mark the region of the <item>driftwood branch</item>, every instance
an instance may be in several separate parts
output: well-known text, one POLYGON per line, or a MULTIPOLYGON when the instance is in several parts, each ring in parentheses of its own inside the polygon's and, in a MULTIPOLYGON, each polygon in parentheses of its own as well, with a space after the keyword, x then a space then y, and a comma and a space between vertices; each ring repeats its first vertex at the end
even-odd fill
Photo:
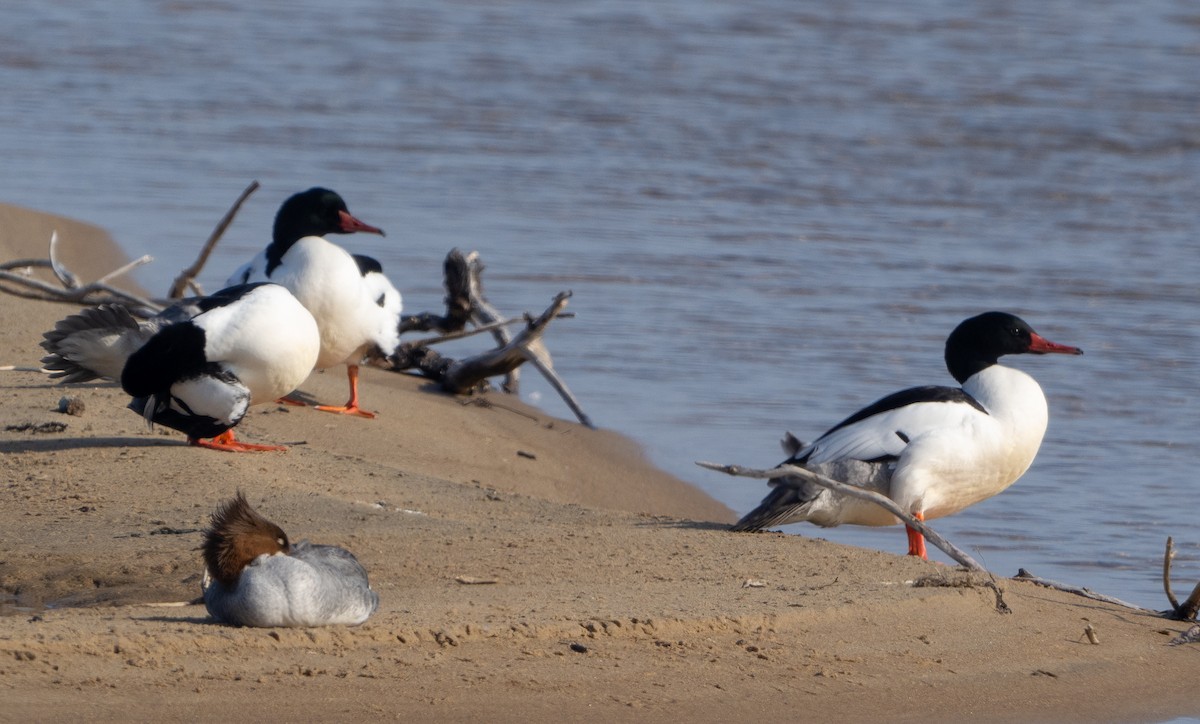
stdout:
MULTIPOLYGON (((477 251, 471 252, 465 256, 468 271, 467 278, 467 289, 471 312, 471 321, 477 325, 489 325, 504 318, 487 299, 483 293, 481 277, 485 267, 477 251)), ((502 388, 505 392, 516 394, 519 390, 519 368, 514 368, 507 373, 502 388)), ((493 329, 493 335, 500 347, 504 347, 510 344, 512 338, 507 329, 502 326, 493 329)))
POLYGON ((464 254, 455 247, 447 256, 444 262, 444 276, 446 315, 442 315, 426 312, 403 317, 398 328, 401 335, 410 331, 438 331, 446 333, 454 333, 463 330, 471 319, 470 278, 471 270, 464 254))
POLYGON ((195 294, 203 296, 203 291, 195 281, 196 278, 205 265, 220 238, 221 238, 248 197, 260 187, 259 183, 255 180, 244 190, 215 228, 203 247, 196 261, 189 267, 183 270, 175 279, 168 293, 169 299, 179 299, 183 298, 187 290, 191 289, 195 294))
POLYGON ((1113 597, 1097 593, 1089 589, 1042 578, 1029 573, 1026 569, 1021 568, 1013 579, 1028 582, 1045 587, 1081 596, 1087 598, 1117 605, 1134 610, 1145 611, 1150 610, 1113 597))
POLYGON ((570 295, 569 291, 557 294, 549 307, 536 320, 528 318, 526 327, 506 344, 494 350, 457 361, 448 368, 442 381, 443 388, 456 392, 468 390, 478 379, 505 374, 510 374, 536 354, 530 349, 538 346, 547 326, 566 305, 570 295))
POLYGON ((455 248, 447 256, 444 266, 447 310, 445 316, 429 312, 406 316, 400 321, 399 331, 443 331, 443 335, 404 342, 384 360, 374 362, 395 371, 416 370, 440 383, 444 390, 457 394, 473 391, 492 376, 505 375, 504 392, 515 393, 518 388, 518 369, 528 361, 542 373, 583 425, 594 426, 564 381, 554 369, 552 359, 542 339, 546 327, 555 318, 573 316, 562 312, 571 294, 565 291, 556 296, 547 310, 535 320, 526 314, 524 320, 505 319, 483 295, 481 277, 484 266, 477 252, 466 254, 455 248), (489 331, 499 344, 494 350, 459 360, 448 359, 428 348, 433 345, 489 331), (514 336, 506 327, 523 320, 527 326, 514 336), (474 329, 466 330, 467 323, 474 325, 474 329))
POLYGON ((930 542, 960 564, 971 570, 986 572, 986 569, 966 553, 954 545, 923 522, 901 509, 895 502, 883 495, 852 485, 840 482, 795 465, 782 465, 769 470, 753 469, 735 465, 723 465, 699 460, 696 464, 704 468, 736 476, 763 479, 770 479, 784 477, 798 477, 841 494, 873 502, 894 515, 911 528, 918 531, 930 542))
MULTIPOLYGON (((528 323, 528 317, 519 319, 503 319, 493 323, 473 328, 447 332, 441 335, 408 341, 403 344, 412 348, 425 347, 465 338, 492 331, 497 327, 528 323)), ((420 315, 414 315, 409 319, 414 319, 419 316, 426 318, 431 318, 435 316, 427 313, 420 315)), ((558 313, 557 318, 568 318, 574 315, 568 313, 558 313)))
POLYGON ((1168 536, 1166 542, 1163 565, 1162 580, 1165 594, 1173 610, 1178 610, 1179 604, 1172 590, 1170 578, 1170 570, 1172 561, 1175 555, 1175 551, 1173 543, 1173 537, 1168 536))
POLYGON ((52 271, 64 288, 69 289, 74 289, 79 288, 80 284, 77 276, 67 270, 57 258, 57 247, 59 238, 56 230, 53 230, 51 236, 48 253, 49 261, 52 271))
POLYGON ((526 316, 526 326, 505 345, 489 351, 458 360, 447 358, 427 348, 432 344, 451 338, 458 338, 507 325, 514 320, 499 320, 477 330, 452 333, 442 337, 421 340, 419 344, 403 343, 388 360, 394 371, 417 368, 422 374, 437 380, 443 389, 454 394, 463 394, 471 391, 490 377, 508 373, 528 361, 534 363, 547 377, 583 425, 594 426, 567 386, 553 369, 541 338, 550 322, 560 316, 570 297, 570 292, 562 292, 555 297, 549 307, 536 319, 526 316))
POLYGON ((88 284, 81 284, 77 275, 71 272, 57 257, 58 233, 54 232, 51 236, 48 259, 20 259, 0 264, 0 291, 34 300, 85 305, 116 303, 139 310, 144 314, 151 314, 160 310, 163 306, 156 302, 113 286, 109 282, 115 278, 152 261, 152 257, 147 255, 128 263, 88 284), (62 287, 57 286, 34 277, 25 270, 32 268, 49 268, 62 287))
POLYGON ((1164 557, 1162 578, 1165 593, 1172 609, 1163 613, 1169 617, 1179 620, 1195 620, 1200 610, 1200 583, 1197 583, 1188 599, 1181 605, 1177 600, 1172 590, 1170 568, 1175 555, 1175 551, 1172 537, 1168 537, 1164 557))

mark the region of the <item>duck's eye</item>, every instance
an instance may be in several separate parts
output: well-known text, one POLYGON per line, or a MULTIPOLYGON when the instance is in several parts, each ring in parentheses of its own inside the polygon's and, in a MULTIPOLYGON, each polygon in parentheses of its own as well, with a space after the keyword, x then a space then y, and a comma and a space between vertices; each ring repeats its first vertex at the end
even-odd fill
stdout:
POLYGON ((1021 330, 1013 326, 1010 330, 1010 334, 1015 337, 1021 337, 1021 330))

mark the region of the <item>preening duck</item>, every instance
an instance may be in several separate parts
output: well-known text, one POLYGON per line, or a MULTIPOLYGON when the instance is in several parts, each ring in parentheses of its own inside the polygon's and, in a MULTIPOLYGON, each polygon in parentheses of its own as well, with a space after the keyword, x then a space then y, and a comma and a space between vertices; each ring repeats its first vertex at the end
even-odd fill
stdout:
MULTIPOLYGON (((1018 317, 1004 312, 988 312, 964 321, 950 334, 945 347, 945 365, 962 387, 929 386, 906 389, 883 398, 838 423, 811 444, 797 446, 786 463, 804 467, 837 480, 865 487, 887 496, 922 521, 949 515, 1002 492, 1019 478, 1033 462, 1048 424, 1048 405, 1039 384, 1025 372, 998 364, 999 357, 1011 354, 1083 354, 1079 348, 1049 342, 1018 317)), ((827 527, 844 523, 875 526, 894 525, 900 521, 873 503, 839 495, 825 488, 793 478, 771 479, 772 489, 762 503, 731 528, 736 531, 757 531, 766 527, 804 521, 827 527)), ((926 557, 924 537, 908 528, 909 554, 926 557)))
POLYGON ((253 510, 242 493, 238 492, 234 499, 223 504, 213 515, 203 545, 206 574, 203 596, 208 613, 220 621, 237 625, 264 627, 285 626, 306 627, 339 624, 356 625, 365 621, 378 607, 378 594, 370 588, 366 571, 350 552, 340 547, 311 544, 305 541, 292 543, 282 529, 253 510))
POLYGON ((277 214, 271 243, 250 262, 237 270, 230 278, 229 283, 271 281, 287 287, 313 315, 320 331, 321 348, 316 367, 321 370, 341 363, 347 365, 350 396, 345 406, 317 406, 320 410, 369 417, 375 414, 360 408, 358 392, 359 365, 366 356, 390 356, 399 344, 399 325, 402 302, 400 294, 384 275, 380 264, 370 257, 353 255, 323 237, 327 234, 364 232, 383 235, 383 231, 362 222, 350 214, 344 201, 336 192, 322 188, 313 188, 292 196, 284 202, 277 214))
POLYGON ((261 283, 230 287, 207 297, 185 299, 142 323, 121 305, 103 305, 66 318, 45 334, 42 344, 49 354, 42 360, 44 367, 63 382, 81 382, 102 378, 118 381, 133 400, 128 406, 148 420, 185 433, 190 444, 228 451, 281 450, 279 446, 256 445, 237 441, 232 433, 251 405, 272 401, 294 390, 310 373, 318 355, 320 340, 315 320, 292 294, 280 285, 261 283))

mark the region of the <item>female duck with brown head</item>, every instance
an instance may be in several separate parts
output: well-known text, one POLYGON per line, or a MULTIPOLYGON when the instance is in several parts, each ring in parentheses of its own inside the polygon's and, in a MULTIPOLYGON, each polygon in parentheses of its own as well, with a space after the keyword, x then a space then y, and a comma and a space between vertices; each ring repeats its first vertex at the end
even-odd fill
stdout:
POLYGON ((270 627, 280 626, 307 627, 337 624, 356 625, 365 621, 378 607, 378 594, 370 588, 366 571, 350 552, 340 547, 310 544, 306 541, 292 543, 282 529, 253 510, 240 491, 234 499, 223 504, 214 514, 203 545, 206 573, 203 596, 208 612, 220 621, 243 626, 270 627))

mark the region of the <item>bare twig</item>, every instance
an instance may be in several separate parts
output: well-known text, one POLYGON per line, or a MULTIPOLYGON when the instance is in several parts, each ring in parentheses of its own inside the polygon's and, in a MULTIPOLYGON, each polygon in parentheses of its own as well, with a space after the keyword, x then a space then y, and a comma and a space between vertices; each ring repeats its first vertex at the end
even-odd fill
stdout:
POLYGON ((704 468, 737 476, 761 479, 770 479, 784 477, 797 477, 829 489, 841 494, 873 502, 894 515, 911 528, 919 532, 934 545, 962 565, 972 570, 986 572, 986 569, 966 553, 954 545, 923 522, 903 510, 891 499, 877 493, 855 486, 840 482, 795 465, 782 465, 770 470, 753 469, 735 465, 725 465, 697 460, 696 464, 704 468))
POLYGON ((594 428, 594 425, 564 381, 555 371, 547 349, 540 339, 526 349, 530 356, 529 360, 543 375, 577 417, 582 424, 589 428, 594 428))
POLYGON ((91 284, 96 285, 107 285, 108 282, 154 260, 150 255, 143 255, 143 256, 128 263, 104 275, 91 284))
MULTIPOLYGON (((487 332, 491 332, 497 327, 514 325, 529 322, 524 318, 517 319, 503 319, 471 329, 465 329, 447 333, 434 337, 430 337, 404 342, 410 347, 425 347, 468 337, 487 332)), ((567 313, 560 313, 557 318, 568 318, 574 315, 567 313)))
POLYGON ((162 309, 161 304, 112 286, 108 282, 118 276, 152 261, 152 257, 146 255, 123 266, 86 285, 79 285, 78 277, 57 260, 55 249, 57 245, 58 236, 56 231, 51 238, 50 259, 20 259, 0 264, 0 290, 20 297, 44 301, 87 305, 115 303, 152 312, 162 309), (63 289, 35 278, 28 274, 11 271, 17 269, 40 268, 50 268, 63 287, 63 289))
POLYGON ((463 329, 449 332, 436 336, 422 338, 402 343, 410 348, 425 347, 465 338, 487 332, 491 332, 494 328, 523 322, 523 319, 505 319, 485 325, 476 327, 472 329, 463 329))
MULTIPOLYGON (((477 251, 473 251, 466 255, 468 270, 468 295, 471 311, 471 320, 477 325, 489 325, 504 318, 493 305, 491 305, 483 294, 481 277, 484 266, 477 251)), ((507 372, 502 388, 505 392, 516 394, 519 390, 519 368, 515 368, 507 372)), ((504 326, 493 328, 493 335, 501 348, 510 344, 511 336, 504 326)))
POLYGON ((56 252, 59 237, 56 230, 53 229, 49 245, 49 258, 50 266, 53 272, 63 286, 68 289, 74 289, 79 287, 79 281, 77 277, 66 269, 58 260, 56 252))
POLYGON ((1113 597, 1097 593, 1087 588, 1070 585, 1038 577, 1021 568, 1013 579, 1024 581, 1045 587, 1077 595, 1094 600, 1105 602, 1140 611, 1148 611, 1149 609, 1129 603, 1113 597))
POLYGON ((1170 570, 1172 561, 1175 555, 1173 543, 1173 537, 1168 536, 1164 556, 1162 577, 1165 594, 1173 610, 1179 610, 1179 604, 1172 590, 1170 579, 1170 570))
POLYGON ((1200 583, 1197 583, 1191 594, 1185 602, 1175 610, 1176 617, 1182 620, 1195 620, 1200 610, 1200 583))
POLYGON ((206 242, 197 260, 177 276, 169 290, 168 297, 172 299, 179 299, 183 297, 187 289, 191 288, 198 294, 202 296, 203 292, 194 280, 206 263, 217 243, 233 220, 243 204, 251 194, 259 188, 259 183, 255 179, 245 189, 220 221, 206 242))
POLYGON ((1164 591, 1171 606, 1169 617, 1179 620, 1194 620, 1200 611, 1200 582, 1196 585, 1188 599, 1181 605, 1176 598, 1172 590, 1170 567, 1175 554, 1173 539, 1170 535, 1167 539, 1163 565, 1163 581, 1164 591))

